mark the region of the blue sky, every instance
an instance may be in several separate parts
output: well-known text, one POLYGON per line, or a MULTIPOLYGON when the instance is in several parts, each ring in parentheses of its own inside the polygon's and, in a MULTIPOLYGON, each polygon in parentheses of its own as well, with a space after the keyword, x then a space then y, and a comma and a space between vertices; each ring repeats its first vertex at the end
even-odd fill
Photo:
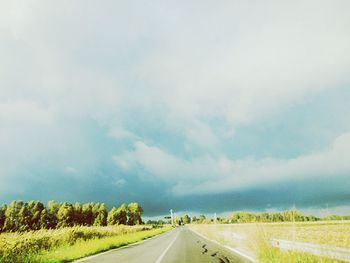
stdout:
POLYGON ((123 202, 138 201, 143 205, 148 216, 163 215, 170 209, 207 213, 239 210, 270 211, 290 208, 294 205, 307 212, 321 213, 325 211, 345 213, 350 212, 350 102, 350 22, 348 1, 151 1, 65 1, 31 1, 1 1, 0 9, 0 202, 8 202, 13 199, 31 199, 69 201, 100 201, 112 206, 123 202))

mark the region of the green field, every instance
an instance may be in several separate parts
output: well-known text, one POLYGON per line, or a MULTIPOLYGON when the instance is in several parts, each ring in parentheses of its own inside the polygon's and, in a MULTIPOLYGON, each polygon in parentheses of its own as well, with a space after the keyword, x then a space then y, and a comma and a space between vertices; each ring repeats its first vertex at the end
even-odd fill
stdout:
POLYGON ((282 257, 284 262, 337 262, 335 261, 314 257, 304 253, 288 252, 282 252, 269 245, 272 238, 319 244, 346 248, 350 248, 350 221, 321 221, 319 222, 307 222, 285 223, 260 223, 230 224, 216 225, 212 224, 204 225, 191 225, 190 228, 204 235, 221 243, 241 250, 263 262, 280 262, 282 257))
POLYGON ((13 263, 18 262, 67 262, 100 252, 119 247, 139 241, 165 232, 172 228, 169 226, 156 228, 152 226, 143 225, 141 226, 119 226, 97 227, 74 227, 51 230, 42 230, 20 233, 6 233, 0 234, 0 262, 9 262, 13 263))

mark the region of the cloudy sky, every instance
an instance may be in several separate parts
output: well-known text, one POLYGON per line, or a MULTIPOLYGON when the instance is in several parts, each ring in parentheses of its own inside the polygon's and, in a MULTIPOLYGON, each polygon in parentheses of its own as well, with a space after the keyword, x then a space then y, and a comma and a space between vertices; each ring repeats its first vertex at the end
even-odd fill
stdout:
POLYGON ((0 9, 0 203, 15 199, 31 199, 69 201, 100 201, 112 205, 136 200, 143 205, 147 216, 165 214, 170 209, 210 213, 237 210, 280 210, 295 206, 306 211, 317 210, 350 211, 350 22, 350 2, 346 0, 272 1, 220 0, 130 1, 71 1, 1 0, 0 9))

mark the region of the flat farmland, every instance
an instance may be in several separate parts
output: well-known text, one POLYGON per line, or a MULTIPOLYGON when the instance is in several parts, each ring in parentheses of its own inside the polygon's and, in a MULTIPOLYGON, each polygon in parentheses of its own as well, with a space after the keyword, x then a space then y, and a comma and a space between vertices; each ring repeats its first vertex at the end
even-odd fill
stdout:
MULTIPOLYGON (((223 244, 239 250, 255 258, 261 258, 261 254, 266 252, 266 250, 272 250, 268 253, 272 253, 274 249, 269 246, 271 239, 279 239, 310 243, 350 249, 350 221, 319 221, 317 222, 273 223, 255 223, 233 224, 225 224, 191 225, 190 228, 195 231, 209 238, 217 241, 223 244)), ((306 261, 304 262, 321 262, 320 261, 306 261)))

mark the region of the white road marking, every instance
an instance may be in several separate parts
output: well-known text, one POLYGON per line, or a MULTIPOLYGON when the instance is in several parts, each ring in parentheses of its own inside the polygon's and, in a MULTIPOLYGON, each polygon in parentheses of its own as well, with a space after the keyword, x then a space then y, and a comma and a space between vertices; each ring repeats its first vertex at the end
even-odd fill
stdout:
POLYGON ((168 246, 159 257, 156 261, 155 263, 160 263, 166 254, 167 252, 176 240, 178 236, 180 231, 179 230, 175 237, 168 246))

